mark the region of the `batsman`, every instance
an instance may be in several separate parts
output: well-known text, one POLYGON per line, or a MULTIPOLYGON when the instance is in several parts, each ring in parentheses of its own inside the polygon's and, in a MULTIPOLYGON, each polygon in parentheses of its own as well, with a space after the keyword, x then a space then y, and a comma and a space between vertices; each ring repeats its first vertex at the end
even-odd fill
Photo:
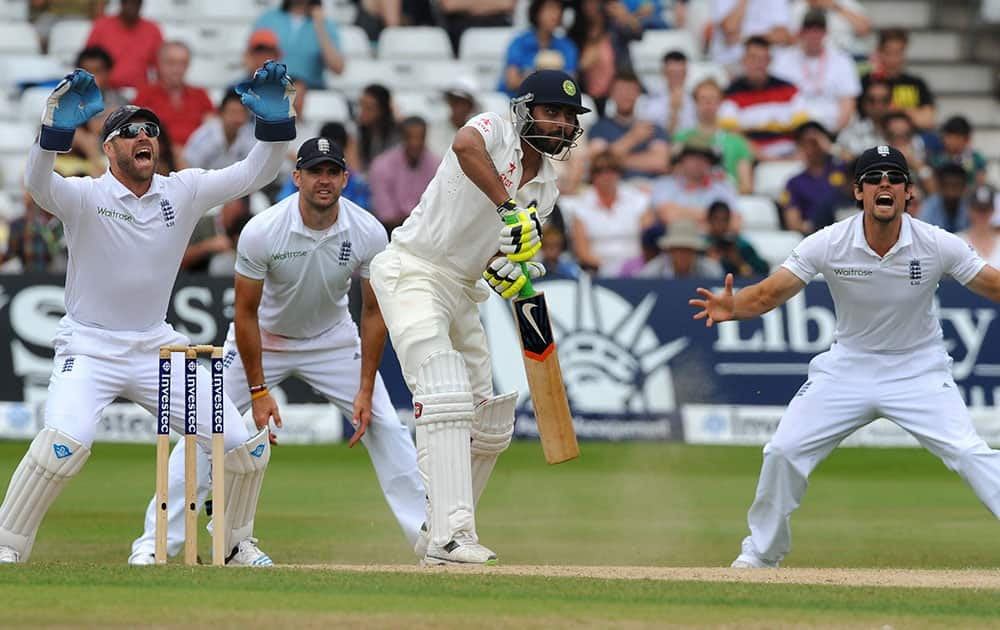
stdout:
POLYGON ((371 281, 405 378, 413 396, 418 466, 428 493, 429 538, 423 564, 496 564, 497 554, 478 542, 474 510, 500 453, 508 447, 513 433, 516 392, 495 396, 486 337, 479 319, 478 303, 487 300, 489 292, 479 281, 482 277, 503 298, 515 297, 527 279, 543 275, 543 265, 529 261, 540 249, 541 220, 551 212, 557 198, 556 173, 549 159, 565 159, 582 132, 577 116, 590 111, 582 105, 578 84, 565 72, 544 69, 525 78, 511 104, 510 118, 487 112, 473 117, 457 132, 452 145, 411 215, 392 235, 390 245, 371 262, 371 281))
MULTIPOLYGON (((54 340, 55 354, 43 426, 14 472, 0 510, 0 563, 27 562, 43 517, 70 478, 76 475, 87 461, 103 409, 119 396, 133 401, 154 414, 158 407, 158 348, 165 345, 186 345, 191 342, 165 322, 169 299, 182 256, 197 221, 211 208, 257 190, 275 178, 290 140, 295 138, 294 89, 283 65, 269 61, 239 88, 244 104, 256 114, 255 135, 259 141, 244 160, 221 170, 186 169, 165 177, 157 174, 160 128, 158 116, 149 109, 126 105, 108 115, 102 130, 103 149, 111 166, 100 178, 64 178, 52 171, 57 153, 70 150, 76 128, 103 110, 103 99, 93 76, 80 68, 66 77, 47 99, 38 141, 30 149, 25 180, 33 199, 63 221, 70 253, 65 292, 66 311, 54 340)), ((234 405, 226 397, 224 409, 227 564, 252 565, 262 555, 251 536, 258 495, 269 455, 267 426, 251 438, 234 405)), ((198 437, 201 448, 209 449, 211 399, 207 369, 198 372, 198 437)), ((170 424, 179 432, 184 426, 181 393, 176 390, 170 424)))

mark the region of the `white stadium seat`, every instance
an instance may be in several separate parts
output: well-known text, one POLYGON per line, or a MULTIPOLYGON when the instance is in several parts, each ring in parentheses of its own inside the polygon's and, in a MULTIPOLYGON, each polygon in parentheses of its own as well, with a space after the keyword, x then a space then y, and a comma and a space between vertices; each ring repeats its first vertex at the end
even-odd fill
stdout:
POLYGON ((306 120, 325 123, 330 121, 347 122, 351 119, 348 101, 342 93, 334 90, 308 90, 304 96, 303 116, 306 120))
POLYGON ((56 22, 52 27, 49 37, 48 54, 56 58, 61 62, 70 65, 74 64, 77 55, 84 47, 92 27, 91 21, 82 19, 69 19, 56 22))
POLYGON ((64 64, 53 57, 38 55, 28 55, 0 54, 0 86, 15 86, 26 83, 36 83, 50 81, 57 81, 70 72, 71 68, 68 64, 64 64))
MULTIPOLYGON (((248 24, 255 20, 258 14, 248 0, 190 0, 188 13, 192 19, 213 21, 218 20, 248 24)), ((182 0, 175 0, 176 5, 182 0)), ((174 19, 178 19, 175 14, 174 19)))
POLYGON ((436 27, 390 27, 384 29, 381 33, 378 40, 378 57, 382 59, 403 61, 437 59, 444 60, 453 58, 452 50, 449 38, 443 29, 436 27))
MULTIPOLYGON (((237 57, 210 57, 202 55, 193 55, 186 76, 186 81, 191 85, 204 88, 215 88, 224 89, 244 78, 244 68, 241 60, 237 57)), ((216 101, 212 103, 218 105, 216 101)))
POLYGON ((186 44, 192 50, 192 59, 199 56, 218 57, 232 57, 239 59, 245 50, 250 33, 250 24, 217 22, 186 23, 166 22, 161 25, 165 41, 177 40, 186 44))
POLYGON ((659 72, 663 57, 668 51, 679 50, 685 53, 689 60, 697 60, 700 56, 693 37, 687 30, 672 29, 670 30, 646 30, 641 40, 635 41, 629 43, 630 52, 635 70, 640 75, 659 72))
POLYGON ((437 91, 442 91, 452 84, 455 77, 469 75, 469 70, 461 62, 450 60, 424 60, 410 63, 398 62, 392 64, 399 83, 386 85, 392 89, 404 88, 437 91))
POLYGON ((346 63, 343 74, 337 75, 327 71, 324 76, 328 90, 332 88, 340 90, 351 100, 356 99, 364 87, 370 84, 377 83, 393 89, 398 89, 402 84, 392 64, 372 59, 354 59, 346 63))
POLYGON ((772 269, 781 265, 803 237, 800 233, 792 231, 770 230, 745 230, 740 233, 754 248, 760 256, 768 262, 772 269))
POLYGON ((779 198, 788 180, 803 170, 804 166, 800 161, 794 160, 760 162, 754 167, 753 184, 754 194, 764 195, 776 200, 779 198))
POLYGON ((20 122, 0 122, 0 154, 8 155, 11 154, 26 154, 28 150, 33 143, 38 127, 38 123, 20 122))
POLYGON ((505 93, 496 91, 480 93, 476 95, 480 111, 484 112, 488 111, 497 113, 505 116, 509 114, 510 108, 510 97, 505 93))
POLYGON ((0 20, 14 22, 26 22, 29 17, 29 2, 25 0, 0 0, 0 20))
POLYGON ((736 207, 742 218, 742 225, 744 230, 776 230, 780 229, 778 210, 774 200, 768 197, 760 195, 741 195, 737 201, 736 207))
POLYGON ((27 155, 26 151, 22 154, 0 154, 0 175, 2 175, 2 188, 11 191, 19 191, 24 189, 23 178, 25 170, 27 155))
POLYGON ((26 55, 35 55, 41 52, 39 39, 33 26, 26 22, 6 22, 0 21, 0 54, 7 55, 13 54, 26 55))
POLYGON ((459 45, 459 58, 468 61, 494 60, 500 65, 505 58, 507 49, 511 41, 517 33, 517 30, 511 27, 473 27, 465 30, 461 37, 459 45))
POLYGON ((438 122, 447 118, 448 110, 441 92, 422 90, 396 90, 392 96, 393 104, 397 117, 402 118, 410 116, 418 116, 430 123, 438 122))
POLYGON ((724 67, 712 61, 696 61, 688 63, 688 71, 686 81, 686 86, 690 91, 699 83, 703 80, 710 77, 715 79, 718 84, 724 89, 729 85, 729 77, 724 67))
POLYGON ((361 27, 351 24, 347 25, 338 25, 338 32, 340 43, 340 51, 345 59, 345 63, 349 64, 353 60, 358 58, 369 59, 372 57, 372 47, 367 34, 361 27))

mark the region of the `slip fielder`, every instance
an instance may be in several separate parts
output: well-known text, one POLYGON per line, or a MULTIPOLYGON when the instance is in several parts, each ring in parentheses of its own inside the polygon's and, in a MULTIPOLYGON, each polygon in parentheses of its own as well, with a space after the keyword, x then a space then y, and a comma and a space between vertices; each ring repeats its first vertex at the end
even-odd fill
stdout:
MULTIPOLYGON (((562 71, 543 70, 526 77, 511 104, 511 119, 487 112, 474 117, 456 133, 453 143, 411 216, 393 232, 389 246, 371 262, 371 281, 414 402, 418 464, 429 498, 430 541, 423 561, 427 564, 460 563, 495 564, 497 555, 477 541, 474 510, 499 454, 508 447, 513 432, 516 392, 494 397, 488 349, 477 306, 490 295, 478 281, 483 275, 503 298, 514 297, 525 281, 520 262, 529 260, 540 248, 540 217, 549 214, 557 198, 556 173, 546 157, 563 157, 581 135, 577 115, 585 112, 577 83, 562 71), (512 225, 503 225, 506 214, 517 217, 512 225)), ((544 271, 541 263, 528 263, 529 276, 537 277, 544 271)))
POLYGON ((947 274, 981 296, 1000 303, 1000 272, 985 263, 970 246, 955 235, 911 217, 904 211, 912 193, 905 156, 895 149, 881 144, 864 152, 856 162, 854 196, 863 211, 803 239, 780 269, 768 278, 732 294, 732 274, 726 278, 724 291, 714 294, 699 287, 700 299, 689 300, 707 324, 758 316, 788 301, 819 273, 824 275, 834 301, 836 316, 835 340, 830 349, 811 360, 807 380, 792 399, 774 435, 763 450, 763 461, 755 498, 748 515, 750 533, 732 566, 738 568, 776 567, 791 548, 790 515, 799 506, 810 473, 845 437, 879 417, 885 417, 904 429, 963 478, 993 514, 1000 519, 1000 451, 993 451, 976 432, 952 375, 934 302, 938 281, 947 274))
MULTIPOLYGON (((165 177, 154 174, 159 154, 159 120, 153 111, 133 106, 120 107, 106 119, 102 133, 103 149, 109 158, 110 170, 100 178, 64 178, 52 172, 56 153, 69 150, 76 127, 103 110, 103 99, 91 74, 79 69, 62 80, 47 101, 38 142, 29 151, 25 184, 35 200, 63 221, 70 253, 65 292, 66 311, 55 340, 55 358, 45 410, 45 426, 34 439, 14 473, 0 510, 0 562, 27 562, 43 516, 66 484, 86 463, 103 408, 121 395, 156 414, 158 387, 158 347, 165 345, 187 345, 190 341, 165 322, 168 303, 180 261, 196 222, 207 210, 230 199, 250 194, 275 178, 289 140, 295 136, 293 89, 282 65, 269 62, 240 87, 245 104, 258 116, 255 132, 259 141, 245 160, 218 171, 184 170, 165 177)), ((258 494, 269 454, 266 425, 251 438, 232 403, 226 399, 224 420, 226 459, 226 548, 232 550, 229 564, 250 564, 261 555, 250 537, 258 494)), ((207 452, 210 447, 210 392, 208 372, 202 368, 198 375, 198 444, 207 452)), ((176 390, 171 425, 183 433, 182 393, 176 390)))
MULTIPOLYGON (((349 178, 342 149, 328 138, 312 138, 300 147, 293 176, 299 191, 251 219, 240 234, 236 267, 234 320, 226 339, 224 359, 225 391, 242 414, 252 407, 255 421, 263 427, 271 417, 280 427, 280 413, 267 388, 293 376, 300 378, 354 420, 357 428, 349 446, 360 440, 368 451, 385 496, 411 546, 416 544, 425 515, 425 491, 417 470, 416 452, 407 427, 400 422, 378 371, 387 333, 368 279, 370 262, 387 244, 385 229, 373 215, 340 195, 349 178), (348 294, 353 273, 360 269, 362 292, 361 338, 348 310, 348 294)), ((185 500, 183 490, 184 454, 180 442, 171 454, 168 511, 168 553, 176 555, 184 541, 185 500)), ((144 534, 134 542, 129 564, 152 564, 155 541, 155 496, 147 508, 144 534)), ((199 458, 198 505, 204 502, 210 488, 208 453, 199 458)))

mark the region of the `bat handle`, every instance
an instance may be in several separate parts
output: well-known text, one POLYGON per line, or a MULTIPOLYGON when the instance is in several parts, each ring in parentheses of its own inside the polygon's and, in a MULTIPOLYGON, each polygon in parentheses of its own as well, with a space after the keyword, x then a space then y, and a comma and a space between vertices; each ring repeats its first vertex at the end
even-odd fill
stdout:
MULTIPOLYGON (((519 298, 526 298, 534 296, 536 293, 533 287, 527 266, 524 262, 519 262, 525 281, 525 282, 519 292, 519 298)), ((516 216, 513 214, 509 214, 502 216, 505 224, 512 224, 517 222, 516 216)), ((537 201, 532 201, 529 207, 537 205, 537 201)))

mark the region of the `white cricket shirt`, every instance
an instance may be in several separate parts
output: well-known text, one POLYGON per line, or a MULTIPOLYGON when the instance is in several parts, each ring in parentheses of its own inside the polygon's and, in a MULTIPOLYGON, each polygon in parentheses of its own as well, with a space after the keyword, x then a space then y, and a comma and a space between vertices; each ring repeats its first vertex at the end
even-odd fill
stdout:
POLYGON ((948 275, 964 285, 971 281, 987 264, 970 246, 955 235, 904 214, 898 241, 884 257, 879 257, 868 245, 863 232, 863 213, 859 213, 825 228, 800 242, 783 266, 806 283, 822 272, 828 284, 835 305, 836 323, 835 340, 847 348, 869 352, 905 352, 942 341, 942 332, 935 306, 935 293, 941 276, 948 275))
POLYGON ((108 171, 102 177, 63 177, 53 171, 56 153, 43 150, 36 142, 29 151, 25 179, 28 190, 38 204, 63 221, 69 253, 65 292, 67 314, 71 319, 89 326, 114 330, 145 330, 164 321, 172 288, 185 250, 198 220, 211 208, 232 199, 250 194, 273 180, 284 157, 288 142, 258 142, 245 160, 220 170, 187 169, 164 176, 154 175, 150 189, 139 199, 108 171))
POLYGON ((287 338, 300 339, 316 337, 344 320, 349 320, 348 295, 353 273, 358 269, 362 278, 368 278, 370 260, 385 248, 388 240, 383 225, 366 210, 343 197, 339 201, 339 214, 336 222, 321 235, 305 226, 299 210, 299 194, 295 193, 252 218, 243 229, 239 238, 236 272, 248 278, 264 281, 262 296, 258 311, 259 325, 264 331, 287 338))
MULTIPOLYGON (((499 233, 504 223, 496 211, 496 206, 463 172, 454 151, 448 151, 445 155, 434 177, 421 197, 416 207, 401 227, 393 231, 391 247, 400 247, 408 253, 453 273, 455 279, 472 284, 478 281, 489 260, 499 250, 499 233)), ((465 125, 478 131, 485 140, 486 148, 510 196, 523 208, 535 200, 539 217, 550 214, 558 196, 555 171, 548 159, 543 158, 538 174, 521 188, 522 172, 520 140, 511 121, 495 113, 489 112, 472 117, 465 125)))

